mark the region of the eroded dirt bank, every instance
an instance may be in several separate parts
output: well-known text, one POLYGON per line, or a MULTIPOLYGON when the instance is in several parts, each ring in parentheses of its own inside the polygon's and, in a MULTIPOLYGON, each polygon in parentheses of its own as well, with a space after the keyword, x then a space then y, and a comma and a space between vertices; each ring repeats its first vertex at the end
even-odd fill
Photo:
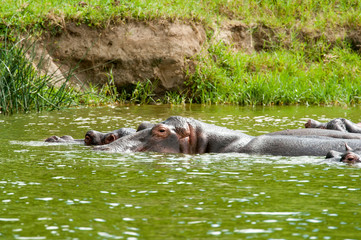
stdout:
POLYGON ((78 79, 84 83, 90 82, 94 84, 107 82, 109 74, 112 73, 114 78, 114 83, 119 87, 125 87, 140 81, 146 81, 147 79, 153 82, 157 82, 158 91, 167 90, 174 90, 182 87, 185 77, 185 68, 190 62, 191 57, 200 52, 206 39, 206 35, 204 29, 200 26, 184 24, 185 23, 170 23, 166 22, 152 23, 135 22, 131 23, 108 27, 107 29, 98 29, 89 27, 85 25, 76 25, 72 23, 67 24, 63 31, 55 35, 45 35, 44 42, 47 50, 56 65, 61 66, 61 70, 65 73, 70 68, 77 67, 75 74, 78 79))

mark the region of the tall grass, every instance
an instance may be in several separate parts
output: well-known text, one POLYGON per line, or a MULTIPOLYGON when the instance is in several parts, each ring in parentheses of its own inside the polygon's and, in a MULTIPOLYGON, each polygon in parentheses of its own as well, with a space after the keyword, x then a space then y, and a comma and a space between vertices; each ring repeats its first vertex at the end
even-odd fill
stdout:
POLYGON ((280 104, 335 104, 340 103, 353 104, 361 102, 361 64, 359 55, 346 46, 330 48, 323 54, 317 53, 308 56, 303 48, 284 49, 280 48, 273 51, 248 54, 241 52, 234 52, 231 48, 219 43, 209 48, 208 52, 199 56, 197 69, 195 74, 191 75, 188 85, 192 90, 189 96, 194 102, 205 103, 226 103, 248 105, 261 104, 265 105, 280 104), (313 58, 319 54, 319 58, 313 58))
MULTIPOLYGON (((5 29, 0 42, 0 111, 4 114, 11 114, 17 112, 23 112, 60 109, 65 106, 69 106, 73 101, 74 96, 72 90, 64 83, 58 88, 54 87, 54 76, 50 74, 41 75, 33 66, 35 54, 33 52, 35 45, 26 43, 27 40, 14 37, 5 29)), ((39 60, 38 69, 43 62, 39 60)))

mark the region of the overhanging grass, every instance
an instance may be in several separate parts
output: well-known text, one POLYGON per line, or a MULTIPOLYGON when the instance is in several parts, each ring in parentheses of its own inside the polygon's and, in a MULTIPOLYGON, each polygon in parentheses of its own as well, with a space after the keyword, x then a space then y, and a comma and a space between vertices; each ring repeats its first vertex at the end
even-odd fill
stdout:
POLYGON ((45 23, 62 24, 63 20, 81 22, 96 26, 105 25, 111 22, 127 19, 145 20, 150 19, 186 19, 205 23, 211 25, 219 20, 230 19, 241 20, 246 23, 253 23, 262 22, 273 27, 285 27, 289 29, 305 27, 322 30, 326 27, 337 27, 346 25, 359 26, 361 21, 361 1, 315 0, 290 1, 276 0, 251 1, 247 0, 191 0, 187 1, 179 0, 88 0, 84 1, 74 0, 35 0, 31 1, 3 0, 0 9, 0 17, 9 25, 43 27, 45 23))

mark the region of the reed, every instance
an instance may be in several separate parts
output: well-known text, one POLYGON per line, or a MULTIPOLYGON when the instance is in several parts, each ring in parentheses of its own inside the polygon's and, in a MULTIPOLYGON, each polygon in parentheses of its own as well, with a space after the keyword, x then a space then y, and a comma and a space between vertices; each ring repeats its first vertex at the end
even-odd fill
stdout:
POLYGON ((4 114, 10 114, 18 112, 23 112, 59 109, 63 107, 68 106, 73 102, 73 91, 68 87, 65 82, 58 88, 54 87, 55 76, 49 74, 42 75, 36 71, 42 63, 41 59, 36 69, 33 65, 35 55, 33 50, 35 45, 26 43, 27 39, 23 39, 12 36, 6 29, 2 36, 3 41, 0 42, 0 111, 4 114))

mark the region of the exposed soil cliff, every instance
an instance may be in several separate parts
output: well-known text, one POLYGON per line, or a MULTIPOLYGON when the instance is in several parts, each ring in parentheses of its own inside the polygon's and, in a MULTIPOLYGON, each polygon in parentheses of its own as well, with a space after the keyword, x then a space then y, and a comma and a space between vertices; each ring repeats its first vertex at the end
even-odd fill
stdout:
POLYGON ((98 29, 72 23, 67 24, 63 31, 53 36, 49 35, 45 36, 44 40, 47 51, 51 57, 53 64, 61 66, 60 70, 64 73, 70 69, 76 67, 75 74, 78 79, 83 83, 101 84, 106 82, 111 71, 112 72, 116 86, 121 87, 125 87, 138 81, 146 81, 147 79, 157 83, 158 91, 167 90, 173 90, 182 87, 185 79, 185 67, 189 62, 191 57, 199 53, 206 38, 204 29, 200 26, 190 25, 182 23, 156 22, 158 23, 149 22, 145 23, 141 22, 134 22, 115 26, 111 26, 105 29, 98 29))

